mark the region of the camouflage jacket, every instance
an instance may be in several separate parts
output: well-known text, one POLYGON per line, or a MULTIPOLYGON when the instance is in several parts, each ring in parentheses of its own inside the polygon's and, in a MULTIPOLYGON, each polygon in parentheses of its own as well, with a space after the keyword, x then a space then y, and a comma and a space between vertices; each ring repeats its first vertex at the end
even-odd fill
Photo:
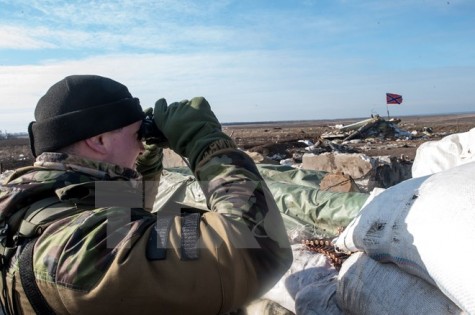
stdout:
MULTIPOLYGON (((275 202, 251 159, 238 149, 224 149, 210 154, 197 167, 195 174, 205 193, 210 212, 198 213, 184 209, 150 213, 139 206, 142 199, 140 175, 132 170, 60 153, 45 153, 38 157, 34 166, 20 169, 6 178, 1 186, 11 188, 17 185, 32 187, 27 200, 18 200, 19 204, 28 208, 31 202, 53 196, 63 203, 72 204, 80 210, 76 213, 56 220, 45 229, 35 243, 33 261, 34 272, 39 289, 56 314, 222 314, 236 309, 262 294, 277 282, 290 265, 292 256, 282 220, 275 202)), ((18 274, 18 251, 12 260, 8 272, 7 283, 10 301, 22 313, 33 313, 31 305, 26 298, 18 274)))

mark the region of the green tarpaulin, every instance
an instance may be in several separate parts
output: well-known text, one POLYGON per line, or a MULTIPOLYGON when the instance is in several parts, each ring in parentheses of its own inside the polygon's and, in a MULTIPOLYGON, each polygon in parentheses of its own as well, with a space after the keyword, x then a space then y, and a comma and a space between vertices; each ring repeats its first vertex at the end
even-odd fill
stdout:
MULTIPOLYGON (((258 164, 258 168, 269 188, 282 214, 290 238, 294 241, 299 241, 304 238, 336 236, 340 228, 344 228, 357 214, 368 197, 368 194, 355 192, 345 193, 328 192, 319 189, 319 185, 326 172, 297 169, 289 166, 258 164)), ((189 169, 184 167, 166 169, 161 179, 158 196, 154 205, 154 212, 163 209, 185 205, 206 210, 206 203, 204 195, 197 181, 189 169)))

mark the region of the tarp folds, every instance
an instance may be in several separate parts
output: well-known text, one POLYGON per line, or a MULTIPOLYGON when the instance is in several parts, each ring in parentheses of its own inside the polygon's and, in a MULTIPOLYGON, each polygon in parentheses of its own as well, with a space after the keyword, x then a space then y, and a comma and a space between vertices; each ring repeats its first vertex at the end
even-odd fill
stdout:
MULTIPOLYGON (((367 193, 340 193, 321 191, 319 185, 326 172, 296 169, 288 166, 257 164, 258 168, 267 184, 282 214, 291 241, 298 242, 305 238, 320 236, 336 236, 339 230, 347 226, 350 221, 355 217, 368 197, 367 193)), ((206 201, 201 188, 189 169, 184 167, 166 169, 162 176, 158 195, 154 205, 154 211, 176 207, 185 204, 197 208, 206 209, 206 201)))
POLYGON ((261 164, 257 164, 258 169, 261 174, 266 180, 270 180, 284 184, 295 184, 312 188, 318 188, 321 181, 325 176, 328 173, 324 171, 318 171, 301 169, 297 169, 293 167, 289 166, 281 165, 261 164))
MULTIPOLYGON (((312 237, 319 236, 336 236, 339 230, 343 230, 358 213, 368 196, 367 194, 354 192, 350 193, 337 193, 318 190, 320 189, 297 184, 284 184, 266 179, 266 181, 274 197, 281 212, 286 216, 302 224, 300 228, 305 227, 306 232, 311 232, 312 237)), ((287 229, 295 234, 295 229, 293 232, 288 225, 287 229)), ((284 223, 289 220, 284 218, 284 223)))

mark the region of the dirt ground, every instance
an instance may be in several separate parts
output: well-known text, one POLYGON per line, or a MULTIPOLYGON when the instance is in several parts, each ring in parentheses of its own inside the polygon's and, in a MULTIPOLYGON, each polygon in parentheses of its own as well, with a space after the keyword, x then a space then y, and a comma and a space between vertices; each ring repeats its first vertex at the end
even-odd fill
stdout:
MULTIPOLYGON (((417 149, 421 143, 432 140, 437 140, 447 135, 460 132, 465 132, 475 127, 475 113, 463 114, 428 116, 409 116, 399 118, 400 122, 396 124, 397 128, 412 133, 410 138, 387 135, 380 135, 347 141, 340 139, 322 139, 322 135, 338 133, 336 126, 341 125, 346 126, 369 118, 281 122, 234 124, 223 124, 223 131, 234 139, 239 147, 245 150, 257 152, 269 157, 274 157, 276 160, 295 157, 307 152, 307 144, 298 140, 306 140, 319 145, 319 151, 331 151, 336 149, 346 152, 357 152, 364 153, 370 156, 378 156, 387 155, 401 157, 407 160, 413 160, 417 149)), ((2 171, 8 169, 32 164, 33 158, 30 152, 28 139, 9 139, 0 141, 0 166, 2 171)))

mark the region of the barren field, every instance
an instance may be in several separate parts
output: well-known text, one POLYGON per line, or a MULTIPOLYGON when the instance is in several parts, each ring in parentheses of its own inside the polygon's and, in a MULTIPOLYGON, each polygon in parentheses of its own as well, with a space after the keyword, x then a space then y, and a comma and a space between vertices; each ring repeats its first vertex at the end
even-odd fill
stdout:
MULTIPOLYGON (((341 125, 345 126, 368 118, 355 119, 344 119, 291 122, 278 122, 254 124, 224 125, 224 131, 234 139, 240 148, 250 151, 258 152, 267 156, 272 156, 278 153, 288 158, 295 152, 302 152, 307 145, 298 140, 309 140, 313 143, 322 143, 321 135, 338 132, 338 129, 334 126, 341 125)), ((403 157, 407 160, 413 160, 417 149, 422 142, 440 139, 447 135, 467 131, 475 127, 475 113, 463 114, 426 116, 410 116, 399 118, 400 122, 396 125, 399 129, 412 133, 410 138, 388 136, 378 136, 351 141, 343 142, 345 148, 350 152, 360 152, 372 156, 388 155, 392 156, 403 157)))
MULTIPOLYGON (((335 126, 340 125, 345 126, 368 118, 354 119, 346 119, 257 123, 233 124, 225 124, 222 130, 234 139, 240 148, 250 151, 258 152, 269 157, 278 155, 282 158, 289 158, 298 153, 303 153, 308 145, 298 140, 306 140, 324 146, 326 141, 322 141, 322 135, 339 131, 335 126)), ((387 155, 403 157, 407 160, 413 160, 418 146, 425 141, 437 140, 447 135, 460 132, 465 132, 475 127, 475 113, 463 114, 428 116, 413 116, 401 117, 396 128, 413 133, 410 138, 398 138, 390 136, 379 136, 344 142, 335 140, 331 143, 336 143, 347 152, 360 152, 372 156, 387 155)), ((0 165, 1 171, 32 164, 33 158, 30 152, 28 139, 9 139, 0 141, 0 165)))

